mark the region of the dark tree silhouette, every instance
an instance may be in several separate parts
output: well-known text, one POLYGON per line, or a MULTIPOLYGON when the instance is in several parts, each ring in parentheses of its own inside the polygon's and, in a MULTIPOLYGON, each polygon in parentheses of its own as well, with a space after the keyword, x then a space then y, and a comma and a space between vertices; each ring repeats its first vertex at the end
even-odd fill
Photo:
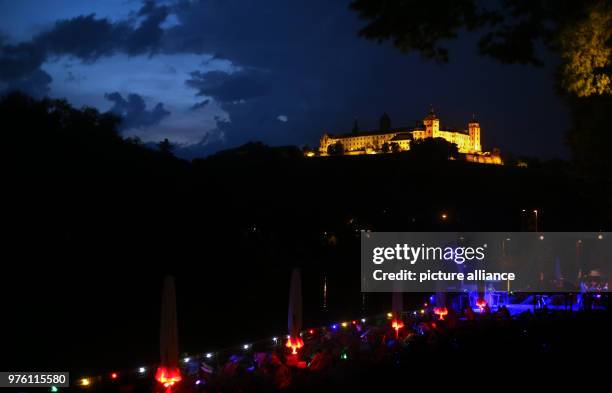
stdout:
POLYGON ((345 148, 344 150, 344 145, 339 141, 329 145, 327 151, 329 155, 340 155, 344 154, 345 148))
POLYGON ((381 117, 379 121, 379 129, 381 132, 385 132, 390 131, 392 127, 391 120, 388 114, 384 113, 381 117))
POLYGON ((447 48, 441 42, 456 38, 463 29, 470 31, 482 30, 479 48, 481 53, 494 57, 506 63, 542 64, 536 49, 538 43, 542 41, 549 49, 556 50, 560 49, 557 45, 560 32, 585 15, 591 7, 603 2, 599 0, 576 1, 570 0, 506 0, 501 5, 495 2, 482 2, 475 0, 434 0, 425 2, 417 0, 398 1, 354 0, 349 7, 368 23, 358 32, 363 37, 379 41, 391 40, 395 46, 403 52, 416 51, 428 58, 443 62, 449 61, 447 48))
POLYGON ((353 133, 358 133, 360 130, 357 119, 355 119, 354 122, 352 130, 353 133))
POLYGON ((410 147, 410 155, 419 160, 430 161, 444 161, 453 158, 457 158, 459 155, 457 145, 449 142, 442 138, 425 138, 412 141, 410 147))
POLYGON ((390 146, 388 142, 385 142, 381 147, 381 151, 384 153, 388 153, 390 150, 390 146))
POLYGON ((164 165, 168 169, 174 165, 164 162, 169 158, 159 152, 148 149, 137 139, 123 139, 116 129, 122 119, 108 113, 102 113, 92 108, 75 109, 64 100, 43 99, 36 100, 21 93, 13 92, 0 98, 0 115, 5 125, 5 138, 11 148, 9 154, 16 163, 23 163, 22 169, 30 168, 42 171, 58 171, 67 177, 72 174, 117 173, 128 174, 132 171, 140 171, 144 169, 164 165))
POLYGON ((158 147, 159 151, 165 154, 172 155, 175 147, 166 137, 164 140, 158 143, 158 147))

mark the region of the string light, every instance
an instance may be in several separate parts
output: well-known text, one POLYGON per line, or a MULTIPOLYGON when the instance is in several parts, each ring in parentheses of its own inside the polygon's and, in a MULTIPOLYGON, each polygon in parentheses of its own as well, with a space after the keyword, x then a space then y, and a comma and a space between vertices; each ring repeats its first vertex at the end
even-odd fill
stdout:
MULTIPOLYGON (((288 334, 288 341, 286 346, 292 349, 292 353, 296 354, 298 349, 302 348, 304 344, 301 338, 297 337, 295 344, 288 334)), ((165 387, 173 386, 176 382, 180 381, 180 370, 178 376, 174 375, 169 378, 164 382, 160 381, 165 387)), ((351 320, 351 322, 347 322, 335 323, 331 325, 331 329, 335 331, 341 326, 345 328, 351 324, 356 325, 358 320, 351 320)), ((397 337, 400 329, 404 327, 403 322, 394 320, 392 326, 396 332, 397 337)), ((79 379, 79 385, 84 387, 92 385, 92 380, 87 377, 79 379)), ((137 369, 138 374, 143 375, 147 373, 147 368, 142 366, 137 369)), ((109 379, 116 380, 120 377, 117 372, 112 372, 109 379)), ((306 332, 311 335, 315 334, 315 329, 312 328, 299 334, 301 336, 306 332)), ((252 345, 247 343, 241 346, 246 351, 251 349, 252 345)), ((60 391, 56 386, 52 386, 49 391, 52 393, 56 393, 60 391)), ((341 359, 345 360, 349 358, 347 354, 344 350, 341 354, 341 359)), ((186 357, 182 359, 184 363, 189 363, 193 359, 190 357, 186 357)), ((215 355, 209 352, 204 355, 206 359, 210 359, 215 355)), ((393 313, 389 311, 386 315, 389 319, 393 318, 393 313)), ((197 386, 204 382, 198 379, 194 382, 197 386)), ((279 339, 276 336, 271 339, 277 344, 279 339)), ((360 318, 361 323, 365 323, 367 318, 360 318)), ((421 314, 424 314, 425 310, 421 309, 421 314)), ((325 326, 321 328, 325 331, 325 326)))

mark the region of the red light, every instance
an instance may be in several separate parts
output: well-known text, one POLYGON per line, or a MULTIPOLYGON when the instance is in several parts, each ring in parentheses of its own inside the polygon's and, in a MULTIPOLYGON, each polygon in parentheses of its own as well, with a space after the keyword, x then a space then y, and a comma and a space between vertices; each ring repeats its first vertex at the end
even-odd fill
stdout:
POLYGON ((400 321, 394 320, 392 323, 392 328, 395 329, 396 333, 396 340, 399 336, 399 330, 405 326, 401 320, 400 321))
POLYGON ((448 309, 445 307, 438 307, 434 308, 434 314, 438 315, 439 319, 440 320, 444 320, 444 318, 447 314, 448 316, 448 309))
POLYGON ((181 381, 182 377, 179 368, 172 368, 168 369, 162 366, 159 366, 156 373, 155 379, 165 387, 168 388, 172 387, 176 383, 181 381))
POLYGON ((314 329, 310 329, 309 332, 309 334, 312 334, 310 335, 314 334, 314 329))
POLYGON ((352 322, 353 325, 356 325, 356 321, 354 319, 352 322))
POLYGON ((303 347, 304 345, 303 340, 299 337, 295 338, 289 337, 286 343, 286 347, 291 349, 293 355, 297 355, 297 351, 303 347))
POLYGON ((480 309, 481 313, 483 311, 487 304, 487 303, 484 299, 480 298, 479 298, 476 303, 476 304, 480 309))
POLYGON ((111 372, 110 378, 114 380, 118 378, 118 374, 114 372, 112 374, 111 372))

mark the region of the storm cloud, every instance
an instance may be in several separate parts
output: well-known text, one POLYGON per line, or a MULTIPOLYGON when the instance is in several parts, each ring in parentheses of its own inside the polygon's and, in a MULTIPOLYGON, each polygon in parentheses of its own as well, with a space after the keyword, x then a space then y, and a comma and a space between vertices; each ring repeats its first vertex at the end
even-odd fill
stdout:
POLYGON ((147 53, 152 55, 159 51, 163 32, 160 26, 168 16, 169 10, 167 6, 157 6, 153 0, 147 0, 143 5, 135 17, 113 23, 109 18, 97 18, 95 14, 84 15, 57 21, 51 29, 37 35, 29 42, 17 44, 6 44, 0 41, 0 90, 21 90, 36 97, 47 95, 52 77, 40 68, 44 62, 55 56, 71 56, 86 62, 93 62, 101 57, 121 53, 132 55, 147 53), (139 25, 137 19, 141 19, 139 25))
POLYGON ((147 127, 159 124, 164 118, 170 115, 170 112, 165 109, 163 103, 158 103, 151 109, 147 111, 145 101, 139 94, 129 94, 125 100, 122 95, 116 92, 105 94, 105 98, 113 103, 113 107, 108 111, 121 117, 122 121, 120 127, 122 130, 147 127))
POLYGON ((266 73, 249 70, 247 71, 239 71, 232 74, 220 71, 212 71, 204 73, 199 71, 195 71, 190 74, 191 78, 186 81, 187 85, 198 90, 197 96, 206 96, 211 97, 222 104, 245 102, 251 99, 263 96, 268 92, 270 82, 266 73))

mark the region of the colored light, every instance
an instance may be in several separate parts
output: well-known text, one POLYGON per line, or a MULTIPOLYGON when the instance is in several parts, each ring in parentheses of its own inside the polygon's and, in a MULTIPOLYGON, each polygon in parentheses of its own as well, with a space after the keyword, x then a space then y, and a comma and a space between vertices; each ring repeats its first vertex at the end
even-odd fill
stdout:
POLYGON ((399 330, 403 328, 404 326, 403 322, 400 320, 401 321, 394 320, 392 323, 392 327, 396 332, 396 340, 399 336, 399 330))
POLYGON ((348 354, 346 352, 342 352, 340 358, 343 360, 347 360, 348 358, 348 354))
POLYGON ((185 357, 184 360, 185 363, 189 363, 191 359, 189 358, 191 357, 185 357))
POLYGON ((336 324, 334 324, 330 327, 334 330, 336 330, 338 327, 338 325, 336 324))
POLYGON ((202 381, 198 379, 198 380, 195 381, 195 385, 199 385, 203 382, 202 381))
POLYGON ((138 370, 138 371, 140 374, 144 374, 146 372, 146 368, 144 367, 140 367, 138 370))
POLYGON ((207 359, 208 359, 212 358, 213 354, 212 353, 208 353, 205 355, 207 359))
POLYGON ((479 308, 481 312, 483 311, 487 304, 487 303, 484 299, 480 298, 479 298, 476 303, 476 304, 479 308))
POLYGON ((80 385, 83 386, 89 386, 91 382, 90 381, 88 378, 82 378, 80 381, 80 385))
POLYGON ((387 318, 389 318, 389 319, 393 317, 393 315, 390 311, 388 314, 387 312, 387 318))
POLYGON ((286 343, 286 347, 291 349, 293 355, 297 355, 297 351, 303 347, 304 343, 302 339, 298 337, 294 338, 289 337, 289 338, 286 343))
POLYGON ((422 308, 420 311, 421 314, 424 314, 425 312, 424 308, 423 310, 422 308))
POLYGON ((309 332, 309 334, 312 334, 310 335, 314 334, 314 329, 310 329, 309 332))
POLYGON ((445 307, 438 307, 434 308, 434 314, 438 315, 439 319, 440 320, 444 320, 444 318, 447 314, 448 316, 448 309, 445 307))
POLYGON ((170 387, 181 381, 182 377, 179 368, 168 368, 161 366, 157 368, 155 379, 166 388, 170 387))
POLYGON ((363 317, 361 320, 362 323, 365 323, 366 321, 365 317, 364 319, 363 317))
POLYGON ((114 380, 118 378, 118 374, 116 372, 112 372, 114 373, 111 373, 110 378, 114 380))
POLYGON ((346 328, 348 325, 348 323, 346 322, 342 322, 341 325, 342 327, 346 328))
POLYGON ((50 392, 52 393, 56 393, 60 390, 55 386, 51 386, 50 388, 50 392))

